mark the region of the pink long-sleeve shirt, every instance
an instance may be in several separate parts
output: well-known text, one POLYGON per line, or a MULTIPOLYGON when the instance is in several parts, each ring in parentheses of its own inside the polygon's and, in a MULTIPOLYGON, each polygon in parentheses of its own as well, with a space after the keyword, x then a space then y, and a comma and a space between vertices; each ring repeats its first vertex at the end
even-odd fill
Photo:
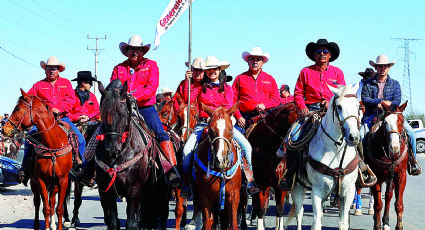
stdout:
POLYGON ((233 100, 233 91, 232 87, 226 84, 225 85, 225 91, 221 93, 219 91, 218 93, 219 87, 220 86, 212 84, 209 84, 206 89, 206 93, 204 93, 201 88, 198 97, 198 106, 200 110, 199 117, 209 117, 209 116, 206 112, 202 111, 201 102, 209 107, 214 110, 218 107, 222 106, 227 109, 234 105, 233 100))
POLYGON ((239 101, 239 111, 235 112, 235 116, 238 120, 241 116, 240 111, 248 113, 254 110, 258 104, 264 103, 266 109, 272 108, 278 106, 280 103, 280 97, 277 85, 275 79, 270 75, 263 71, 261 71, 257 78, 258 79, 254 79, 251 72, 247 71, 236 77, 235 81, 233 82, 234 98, 234 102, 239 101))
POLYGON ((156 62, 149 59, 144 59, 134 70, 133 75, 131 72, 130 62, 131 61, 127 60, 120 64, 114 67, 110 81, 111 80, 120 79, 123 84, 127 81, 128 83, 128 92, 132 92, 132 94, 137 100, 139 106, 149 106, 155 104, 156 100, 156 92, 159 85, 159 70, 156 62))
POLYGON ((287 103, 295 101, 294 100, 294 99, 293 95, 287 95, 289 96, 285 98, 281 97, 280 99, 282 104, 286 104, 287 103))
POLYGON ((343 73, 339 68, 329 65, 325 71, 321 71, 321 69, 316 65, 311 65, 313 66, 306 67, 301 70, 298 80, 297 80, 294 92, 294 97, 296 105, 301 109, 307 108, 306 104, 307 105, 323 101, 324 100, 330 101, 330 100, 333 95, 326 84, 335 87, 338 85, 346 85, 343 73))
MULTIPOLYGON (((180 94, 179 95, 183 101, 187 102, 188 94, 187 95, 188 89, 188 81, 184 80, 182 80, 179 85, 176 91, 175 95, 180 94)), ((192 79, 191 82, 191 90, 190 88, 191 96, 191 104, 195 102, 201 90, 201 86, 199 82, 194 82, 192 79)), ((179 109, 179 103, 176 98, 174 95, 173 99, 174 104, 173 106, 175 111, 178 111, 179 109)))
POLYGON ((82 105, 77 93, 75 89, 75 98, 76 98, 74 106, 70 112, 68 114, 69 119, 74 122, 78 121, 80 116, 84 115, 88 116, 91 120, 97 119, 100 117, 100 113, 99 104, 96 97, 93 93, 90 93, 90 98, 82 105))
POLYGON ((36 96, 43 100, 46 104, 52 108, 57 108, 63 116, 67 114, 72 108, 75 102, 75 94, 70 81, 64 78, 58 77, 57 81, 55 82, 54 86, 51 85, 49 80, 46 78, 34 84, 28 92, 28 94, 36 96))

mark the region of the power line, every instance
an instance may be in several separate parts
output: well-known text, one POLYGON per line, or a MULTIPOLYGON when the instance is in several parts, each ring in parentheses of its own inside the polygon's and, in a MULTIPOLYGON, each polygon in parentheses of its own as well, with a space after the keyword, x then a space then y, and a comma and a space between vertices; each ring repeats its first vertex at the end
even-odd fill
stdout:
MULTIPOLYGON (((106 41, 106 36, 105 34, 104 38, 100 38, 96 36, 95 38, 91 38, 88 34, 87 37, 87 39, 95 39, 96 41, 96 48, 94 49, 90 49, 87 45, 87 50, 94 50, 95 52, 95 77, 97 81, 97 68, 98 58, 98 54, 99 54, 101 50, 105 50, 103 49, 99 49, 98 46, 98 40, 101 39, 105 39, 106 41)), ((94 92, 96 96, 96 89, 94 86, 94 92)))
POLYGON ((36 68, 40 68, 39 67, 21 58, 10 52, 6 50, 2 47, 0 45, 0 49, 1 49, 12 56, 32 66, 36 68))
POLYGON ((87 34, 86 33, 63 25, 43 16, 37 13, 32 11, 17 3, 12 1, 13 0, 10 0, 8 1, 16 5, 33 14, 49 22, 57 25, 64 28, 78 32, 83 34, 87 34))
POLYGON ((409 49, 409 45, 410 41, 414 41, 423 40, 423 39, 402 38, 392 38, 390 39, 396 40, 400 40, 404 42, 404 44, 402 47, 404 50, 404 57, 402 61, 404 61, 405 65, 404 64, 403 81, 403 92, 402 96, 405 100, 409 100, 410 104, 410 111, 413 112, 413 105, 411 89, 410 72, 410 65, 409 54, 412 53, 409 49))

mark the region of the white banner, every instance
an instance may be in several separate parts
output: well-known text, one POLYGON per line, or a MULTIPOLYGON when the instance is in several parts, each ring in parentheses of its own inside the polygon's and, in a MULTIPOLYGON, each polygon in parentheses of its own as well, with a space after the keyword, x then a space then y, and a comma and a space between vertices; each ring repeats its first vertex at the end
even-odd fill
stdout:
MULTIPOLYGON (((160 41, 160 37, 167 31, 172 27, 179 18, 185 11, 190 4, 189 0, 171 0, 160 18, 157 24, 156 34, 155 37, 155 41, 154 43, 156 47, 155 49, 159 47, 160 41)), ((194 2, 194 0, 191 1, 194 2)))

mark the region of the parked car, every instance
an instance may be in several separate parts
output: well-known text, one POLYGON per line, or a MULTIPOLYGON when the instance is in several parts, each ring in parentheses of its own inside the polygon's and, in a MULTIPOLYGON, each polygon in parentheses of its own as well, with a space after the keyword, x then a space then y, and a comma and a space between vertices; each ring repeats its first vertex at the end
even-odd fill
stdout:
POLYGON ((416 119, 411 119, 413 120, 408 120, 406 121, 410 124, 413 129, 415 133, 416 141, 416 147, 417 153, 425 153, 425 128, 424 128, 422 120, 416 119))
POLYGON ((18 173, 21 166, 18 162, 14 160, 7 157, 0 156, 0 187, 7 187, 15 185, 19 184, 18 183, 18 173))

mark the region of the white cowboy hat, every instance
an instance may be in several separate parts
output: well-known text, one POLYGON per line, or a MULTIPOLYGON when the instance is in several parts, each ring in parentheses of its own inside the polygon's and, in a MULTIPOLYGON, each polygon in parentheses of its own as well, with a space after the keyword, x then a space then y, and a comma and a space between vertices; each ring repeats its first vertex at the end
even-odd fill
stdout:
POLYGON ((203 58, 202 57, 199 57, 195 58, 192 64, 192 67, 198 69, 204 69, 205 67, 205 62, 203 58))
POLYGON ((259 47, 256 47, 252 48, 251 52, 244 52, 242 53, 242 57, 247 63, 250 56, 258 56, 263 57, 263 63, 267 63, 270 58, 270 54, 268 53, 263 53, 262 49, 259 47))
POLYGON ((169 93, 170 93, 172 94, 176 92, 169 87, 164 87, 162 90, 162 94, 169 93))
POLYGON ((120 50, 123 55, 126 56, 127 56, 127 50, 128 46, 137 47, 143 47, 144 54, 145 54, 149 51, 151 44, 143 45, 143 42, 140 36, 138 35, 132 35, 128 42, 129 43, 121 42, 119 45, 120 50))
POLYGON ((208 56, 205 62, 205 66, 204 69, 210 69, 220 67, 222 71, 223 70, 229 67, 230 65, 231 64, 227 61, 219 61, 219 59, 214 56, 208 56))
POLYGON ((376 65, 388 65, 386 64, 390 65, 390 67, 394 65, 396 61, 397 60, 392 60, 394 61, 390 62, 388 57, 385 55, 379 55, 376 60, 376 63, 370 60, 369 63, 371 66, 376 67, 376 65))
POLYGON ((59 63, 58 59, 54 56, 52 56, 46 61, 48 62, 41 61, 40 64, 41 68, 45 70, 47 66, 58 66, 59 68, 59 72, 61 72, 65 70, 66 66, 66 64, 62 62, 63 63, 59 63))

